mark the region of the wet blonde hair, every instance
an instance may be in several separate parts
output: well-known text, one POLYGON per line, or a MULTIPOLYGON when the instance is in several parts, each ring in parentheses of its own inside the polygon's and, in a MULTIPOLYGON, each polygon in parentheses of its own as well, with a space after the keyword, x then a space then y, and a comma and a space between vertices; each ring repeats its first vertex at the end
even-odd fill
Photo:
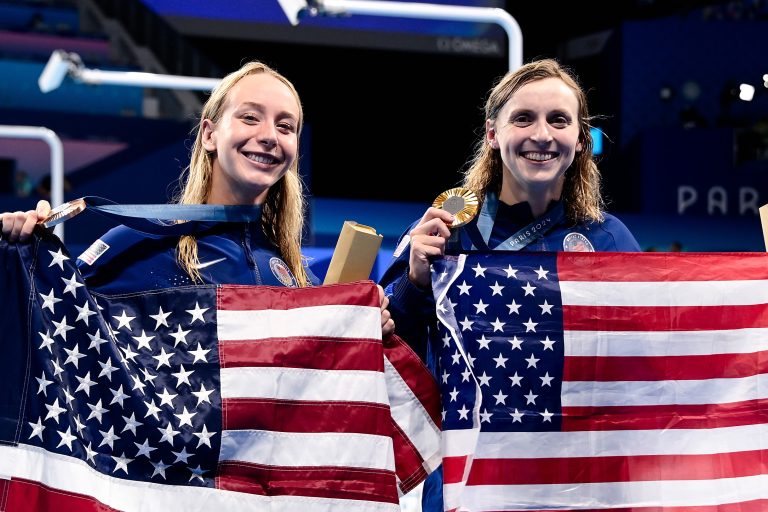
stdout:
MULTIPOLYGON (((302 182, 298 172, 298 156, 281 180, 270 187, 262 207, 261 226, 268 239, 277 247, 280 254, 295 276, 300 287, 311 285, 305 267, 305 261, 300 252, 302 231, 304 222, 305 202, 302 182)), ((220 120, 230 91, 243 78, 250 75, 265 73, 283 82, 295 97, 299 108, 297 134, 299 138, 303 121, 303 112, 299 96, 292 83, 272 68, 258 61, 252 61, 224 77, 220 83, 213 91, 203 107, 191 154, 190 163, 180 178, 182 191, 175 201, 180 204, 205 204, 210 196, 215 153, 206 151, 203 146, 203 120, 210 119, 215 125, 220 120)), ((195 282, 203 281, 197 268, 199 263, 197 242, 194 236, 187 235, 180 238, 177 248, 177 262, 195 282)))
MULTIPOLYGON (((587 104, 586 95, 572 72, 552 59, 543 59, 526 64, 502 77, 490 92, 485 105, 485 116, 487 120, 495 121, 503 107, 516 91, 529 83, 548 78, 557 78, 566 84, 574 93, 578 101, 579 140, 582 145, 581 151, 577 152, 573 162, 565 174, 563 190, 561 198, 565 206, 567 215, 573 222, 586 221, 602 221, 604 217, 604 204, 600 193, 601 176, 593 157, 593 141, 590 131, 591 127, 587 104)), ((488 189, 500 192, 504 170, 500 150, 494 149, 488 144, 483 129, 483 135, 476 144, 475 152, 464 174, 463 185, 476 193, 482 202, 488 189)))

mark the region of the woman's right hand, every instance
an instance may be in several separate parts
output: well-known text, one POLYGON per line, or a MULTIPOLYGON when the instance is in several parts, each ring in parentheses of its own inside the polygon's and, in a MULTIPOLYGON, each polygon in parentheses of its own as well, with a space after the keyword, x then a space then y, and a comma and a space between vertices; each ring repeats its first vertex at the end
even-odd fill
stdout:
POLYGON ((430 207, 414 229, 409 233, 410 237, 409 278, 412 283, 423 289, 429 288, 431 283, 430 266, 432 258, 443 256, 447 241, 451 234, 449 227, 454 220, 453 215, 446 210, 430 207))
POLYGON ((12 243, 27 241, 31 235, 37 222, 42 221, 50 215, 51 207, 50 203, 44 200, 40 200, 37 205, 35 210, 10 212, 0 213, 0 219, 2 222, 2 238, 12 243))

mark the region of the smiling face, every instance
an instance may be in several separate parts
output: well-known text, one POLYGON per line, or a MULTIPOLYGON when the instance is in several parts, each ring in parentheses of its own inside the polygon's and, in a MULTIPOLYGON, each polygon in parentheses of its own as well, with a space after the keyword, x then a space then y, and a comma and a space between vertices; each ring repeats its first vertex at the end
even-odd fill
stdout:
POLYGON ((258 73, 246 76, 237 82, 230 90, 220 117, 216 122, 206 118, 202 123, 202 144, 205 150, 214 154, 210 193, 207 202, 211 204, 262 204, 270 187, 280 180, 291 167, 297 156, 300 109, 297 97, 282 81, 267 73, 258 73))
POLYGON ((500 199, 509 204, 527 201, 534 203, 546 203, 553 199, 559 199, 562 192, 565 172, 572 163, 577 152, 581 150, 579 119, 579 104, 575 92, 558 78, 544 78, 527 83, 518 89, 502 107, 497 117, 486 122, 486 138, 492 147, 499 150, 504 170, 500 199))

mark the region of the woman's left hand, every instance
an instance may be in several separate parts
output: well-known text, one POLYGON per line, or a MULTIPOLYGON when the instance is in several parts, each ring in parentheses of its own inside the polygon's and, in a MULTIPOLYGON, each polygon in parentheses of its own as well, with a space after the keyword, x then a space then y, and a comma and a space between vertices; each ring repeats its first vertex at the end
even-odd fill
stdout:
POLYGON ((388 298, 385 294, 383 289, 379 284, 377 286, 379 293, 381 313, 382 338, 385 338, 393 334, 395 329, 395 325, 394 321, 391 317, 389 310, 387 309, 389 302, 388 298))

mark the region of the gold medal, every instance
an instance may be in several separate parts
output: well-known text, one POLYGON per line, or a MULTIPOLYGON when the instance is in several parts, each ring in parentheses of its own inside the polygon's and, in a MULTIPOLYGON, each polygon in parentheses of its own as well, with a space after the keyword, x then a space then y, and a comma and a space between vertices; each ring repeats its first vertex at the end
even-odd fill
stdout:
POLYGON ((455 218, 450 228, 456 228, 464 225, 473 219, 477 213, 479 201, 475 193, 468 189, 459 187, 444 191, 434 201, 431 206, 445 210, 452 214, 455 218))
POLYGON ((53 209, 47 218, 37 223, 43 225, 44 227, 49 228, 61 223, 73 217, 83 211, 86 207, 85 201, 81 198, 66 202, 53 209))

